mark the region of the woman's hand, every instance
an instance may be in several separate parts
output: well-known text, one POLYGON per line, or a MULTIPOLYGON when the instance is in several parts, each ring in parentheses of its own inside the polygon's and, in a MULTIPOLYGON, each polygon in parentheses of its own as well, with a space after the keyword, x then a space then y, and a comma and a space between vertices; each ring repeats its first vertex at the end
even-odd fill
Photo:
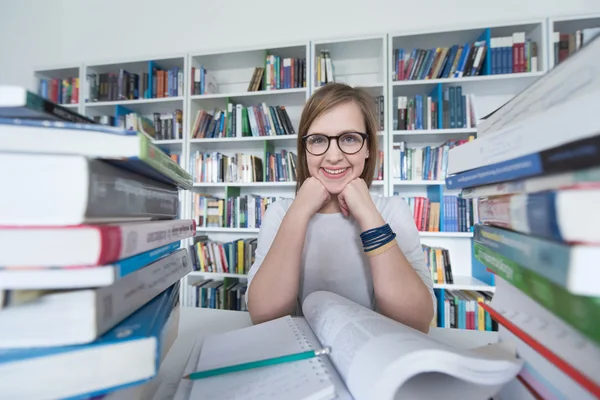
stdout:
POLYGON ((364 180, 360 178, 357 178, 348 183, 342 192, 338 196, 339 205, 344 216, 352 215, 357 221, 363 231, 386 224, 374 204, 368 188, 364 180))
POLYGON ((319 180, 313 177, 308 177, 303 183, 295 198, 292 207, 299 212, 301 212, 306 218, 310 218, 322 208, 330 199, 330 194, 319 180))

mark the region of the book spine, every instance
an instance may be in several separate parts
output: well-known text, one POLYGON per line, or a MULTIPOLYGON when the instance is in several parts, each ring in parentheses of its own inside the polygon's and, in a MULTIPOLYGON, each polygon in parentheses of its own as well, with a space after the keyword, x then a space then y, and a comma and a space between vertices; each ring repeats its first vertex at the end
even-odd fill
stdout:
POLYGON ((98 230, 100 238, 100 253, 98 258, 97 265, 103 265, 139 254, 176 241, 182 240, 195 235, 196 230, 195 221, 191 219, 189 220, 179 220, 157 221, 145 223, 126 223, 119 225, 97 225, 92 227, 98 230))
POLYGON ((474 242, 478 243, 491 249, 501 255, 512 260, 526 268, 535 272, 561 286, 566 288, 569 273, 572 256, 570 247, 565 245, 540 239, 530 236, 483 225, 476 225, 474 233, 474 242))
POLYGON ((179 203, 177 190, 173 187, 128 171, 97 160, 89 160, 89 178, 86 217, 90 218, 144 218, 149 219, 153 217, 157 219, 174 218, 178 215, 179 203))
POLYGON ((565 240, 561 233, 556 206, 556 192, 544 192, 542 193, 506 196, 483 199, 479 202, 479 213, 481 222, 504 227, 517 231, 561 242, 565 240))
POLYGON ((97 334, 100 335, 106 332, 155 297, 182 278, 191 271, 191 266, 185 249, 181 249, 168 256, 160 259, 144 268, 123 278, 112 285, 105 287, 96 290, 96 320, 97 334))
MULTIPOLYGON (((454 175, 446 179, 446 183, 449 189, 457 189, 519 179, 544 173, 548 174, 573 170, 588 168, 600 165, 600 135, 575 141, 550 149, 482 167, 454 175)), ((454 153, 454 160, 460 154, 454 153)), ((463 146, 457 146, 456 150, 463 146)))
POLYGON ((113 264, 117 278, 122 278, 140 269, 177 250, 180 246, 180 242, 178 241, 128 258, 126 258, 118 261, 113 264))
POLYGON ((27 91, 26 100, 26 107, 30 108, 34 110, 38 110, 51 115, 58 119, 75 123, 92 124, 96 124, 95 121, 69 109, 61 106, 34 93, 27 91))
POLYGON ((600 332, 596 328, 597 322, 600 317, 600 309, 595 298, 584 296, 577 296, 570 293, 562 287, 553 283, 547 279, 525 268, 513 261, 475 242, 474 249, 475 257, 496 274, 505 280, 561 319, 579 331, 597 344, 600 344, 600 332))

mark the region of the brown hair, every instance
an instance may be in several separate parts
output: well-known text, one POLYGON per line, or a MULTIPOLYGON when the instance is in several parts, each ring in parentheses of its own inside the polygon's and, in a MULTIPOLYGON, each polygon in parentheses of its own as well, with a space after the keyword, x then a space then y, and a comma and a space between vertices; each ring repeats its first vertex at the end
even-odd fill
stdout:
POLYGON ((318 117, 340 105, 350 102, 355 102, 360 108, 363 115, 368 136, 367 143, 369 151, 369 156, 366 160, 364 169, 360 177, 365 181, 369 188, 378 162, 378 140, 377 135, 378 125, 374 109, 374 99, 367 91, 361 88, 354 88, 346 84, 338 83, 330 83, 316 91, 308 100, 303 109, 300 121, 297 141, 298 161, 296 168, 297 181, 296 192, 300 189, 303 183, 309 176, 306 151, 303 144, 302 139, 308 132, 311 125, 318 117))

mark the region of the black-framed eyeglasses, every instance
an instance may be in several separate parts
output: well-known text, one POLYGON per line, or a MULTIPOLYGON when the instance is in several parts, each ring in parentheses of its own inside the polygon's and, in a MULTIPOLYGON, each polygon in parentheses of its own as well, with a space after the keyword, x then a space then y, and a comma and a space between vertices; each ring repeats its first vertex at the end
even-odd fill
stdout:
POLYGON ((357 153, 363 148, 365 142, 369 135, 367 133, 355 132, 345 132, 338 136, 330 136, 322 134, 313 134, 305 136, 302 139, 305 148, 310 154, 318 156, 324 154, 328 151, 332 139, 335 139, 338 147, 343 153, 350 155, 357 153))

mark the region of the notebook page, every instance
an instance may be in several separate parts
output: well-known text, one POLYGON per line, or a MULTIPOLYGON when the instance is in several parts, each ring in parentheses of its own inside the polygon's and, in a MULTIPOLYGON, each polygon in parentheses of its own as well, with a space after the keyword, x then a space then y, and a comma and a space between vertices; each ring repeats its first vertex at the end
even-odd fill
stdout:
MULTIPOLYGON (((323 400, 335 398, 335 387, 328 375, 320 359, 314 358, 294 362, 236 372, 194 381, 191 392, 190 399, 261 399, 298 399, 323 400)), ((204 341, 196 370, 199 371, 301 352, 311 349, 310 345, 291 317, 287 316, 269 322, 230 332, 209 336, 204 341)))

